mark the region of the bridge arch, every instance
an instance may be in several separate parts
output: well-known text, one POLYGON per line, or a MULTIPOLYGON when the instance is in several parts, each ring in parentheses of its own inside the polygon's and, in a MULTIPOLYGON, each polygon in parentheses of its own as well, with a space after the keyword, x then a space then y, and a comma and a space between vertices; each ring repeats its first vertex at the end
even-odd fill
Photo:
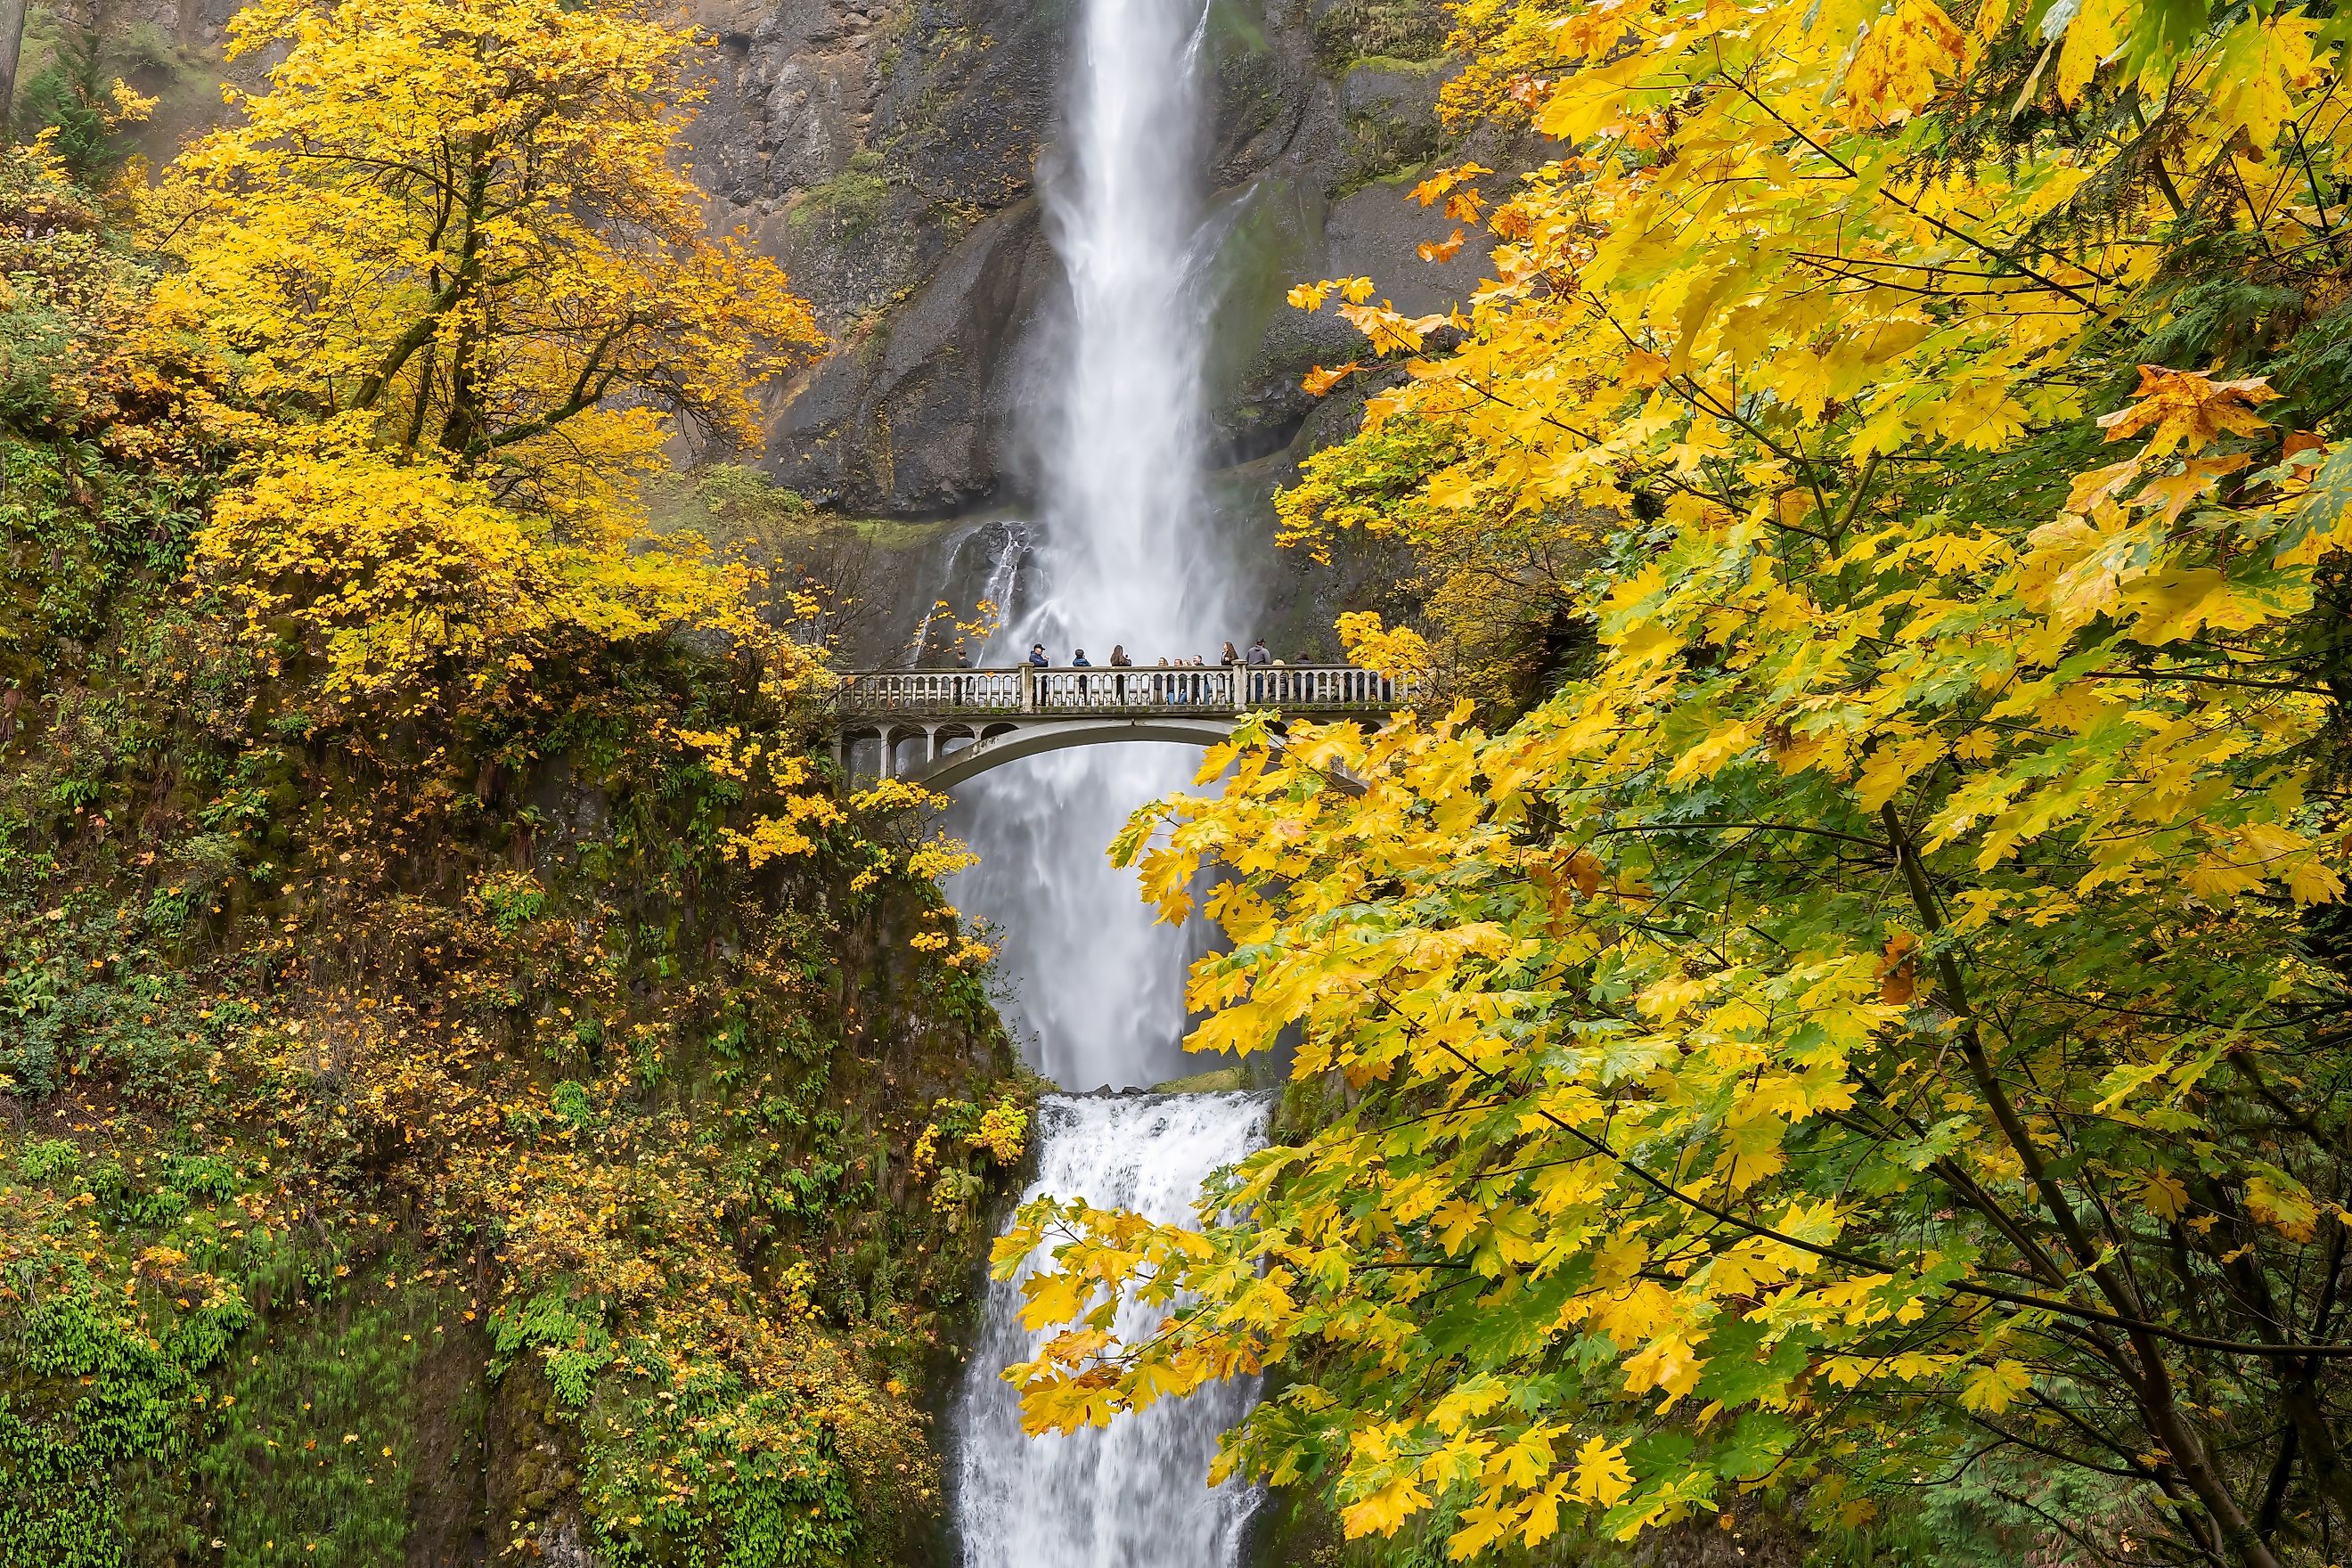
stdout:
POLYGON ((1144 742, 1209 747, 1228 739, 1234 721, 1156 719, 1127 721, 1096 720, 1045 721, 1024 726, 1001 726, 993 738, 976 740, 973 744, 942 754, 921 775, 908 775, 926 787, 944 792, 982 773, 1019 759, 1087 745, 1144 742))

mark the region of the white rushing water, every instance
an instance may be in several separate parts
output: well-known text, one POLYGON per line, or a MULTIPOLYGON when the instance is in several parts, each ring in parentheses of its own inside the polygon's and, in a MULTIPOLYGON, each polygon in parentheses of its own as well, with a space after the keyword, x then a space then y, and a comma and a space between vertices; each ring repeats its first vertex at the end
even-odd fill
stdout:
MULTIPOLYGON (((1034 435, 1041 494, 1036 527, 1006 534, 1003 548, 1026 552, 1018 577, 1024 591, 983 658, 1008 664, 1042 641, 1057 665, 1081 648, 1099 666, 1121 645, 1139 666, 1197 654, 1214 663, 1224 640, 1246 644, 1231 570, 1204 508, 1206 314, 1200 142, 1203 0, 1084 0, 1073 50, 1067 130, 1045 180, 1048 231, 1068 275, 1066 309, 1046 346, 1034 435)), ((1070 1088, 1144 1086, 1184 1074, 1182 981, 1193 938, 1153 921, 1130 875, 1109 867, 1104 853, 1133 808, 1192 779, 1199 755, 1186 748, 1139 744, 1077 749, 1013 764, 966 785, 954 825, 981 854, 981 865, 952 890, 958 902, 996 925, 1016 1024, 1034 1040, 1039 1070, 1070 1088)))
MULTIPOLYGON (((1246 642, 1234 574, 1203 505, 1206 321, 1199 171, 1204 0, 1081 0, 1066 135, 1045 183, 1049 233, 1068 273, 1067 310, 1045 354, 1036 426, 1041 514, 1025 524, 992 524, 969 537, 989 561, 949 560, 949 575, 1000 592, 1004 624, 982 658, 1007 664, 1041 641, 1056 665, 1082 647, 1101 667, 1120 644, 1138 666, 1199 655, 1213 664, 1225 639, 1246 642)), ((986 773, 961 790, 954 823, 982 857, 954 889, 956 900, 992 921, 1015 994, 1009 1010, 1047 1076, 1072 1087, 1147 1085, 1185 1073, 1183 976, 1197 938, 1153 921, 1130 874, 1109 867, 1104 852, 1135 806, 1191 781, 1198 753, 1173 747, 1120 744, 1051 753, 986 773)), ((1095 1431, 1032 1439, 1021 1433, 1017 1394, 998 1374, 1036 1352, 1015 1282, 992 1284, 955 1415, 956 1522, 966 1568, 1232 1568, 1252 1500, 1247 1489, 1205 1485, 1216 1441, 1256 1396, 1252 1383, 1218 1384, 1095 1431)), ((1191 1221, 1204 1177, 1261 1145, 1269 1109, 1261 1096, 1049 1097, 1040 1108, 1034 1197, 1052 1194, 1170 1221, 1191 1221)), ((1119 1310, 1121 1335, 1149 1333, 1161 1308, 1119 1310)))
MULTIPOLYGON (((957 1414, 957 1520, 965 1568, 1224 1568, 1235 1561, 1252 1498, 1244 1487, 1204 1485, 1218 1435, 1239 1419, 1256 1393, 1250 1383, 1219 1384, 1098 1429, 1028 1439, 1020 1430, 1017 1394, 997 1375, 1008 1363, 1034 1356, 1037 1339, 1020 1328, 1017 1281, 992 1285, 957 1414)), ((1263 1096, 1238 1094, 1046 1099, 1039 1108, 1039 1174, 1026 1195, 1055 1194, 1131 1210, 1158 1220, 1191 1220, 1203 1178, 1260 1146, 1269 1109, 1263 1096)), ((1117 1331, 1123 1337, 1149 1334, 1164 1310, 1128 1304, 1118 1313, 1117 1331)))

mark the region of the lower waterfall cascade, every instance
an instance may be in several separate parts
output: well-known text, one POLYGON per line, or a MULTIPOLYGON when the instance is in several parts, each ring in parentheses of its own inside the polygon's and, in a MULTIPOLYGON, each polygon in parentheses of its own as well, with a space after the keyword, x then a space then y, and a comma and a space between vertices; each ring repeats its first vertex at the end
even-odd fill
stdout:
MULTIPOLYGON (((1244 1415, 1256 1393, 1254 1382, 1218 1384, 1097 1429, 1027 1438, 1021 1429, 1018 1394, 998 1375, 1007 1363, 1033 1356, 1041 1339, 1020 1326, 1021 1293, 1018 1279, 992 1282, 954 1417, 957 1521, 965 1568, 1225 1568, 1236 1561, 1254 1494, 1239 1482, 1205 1486, 1218 1436, 1244 1415)), ((1235 1092, 1212 1094, 1048 1097, 1040 1106, 1037 1126, 1038 1172, 1024 1200, 1049 1194, 1130 1210, 1160 1221, 1190 1220, 1204 1177, 1254 1152, 1263 1142, 1271 1108, 1267 1096, 1235 1092)), ((1149 1334, 1162 1309, 1122 1302, 1115 1325, 1122 1338, 1149 1334)))

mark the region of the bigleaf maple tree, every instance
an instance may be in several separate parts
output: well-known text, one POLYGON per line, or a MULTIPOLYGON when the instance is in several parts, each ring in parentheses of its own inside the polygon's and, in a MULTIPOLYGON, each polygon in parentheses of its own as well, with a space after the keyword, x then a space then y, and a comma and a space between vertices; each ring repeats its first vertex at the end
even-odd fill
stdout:
POLYGON ((807 307, 740 236, 712 234, 677 146, 683 113, 697 98, 682 69, 696 36, 636 5, 523 0, 273 0, 241 10, 231 27, 232 55, 278 51, 265 91, 229 93, 239 118, 184 153, 158 195, 158 228, 185 268, 165 286, 163 301, 232 356, 245 398, 305 418, 346 416, 400 452, 427 451, 560 511, 648 463, 678 421, 734 443, 757 433, 751 389, 820 342, 807 307))
MULTIPOLYGON (((1365 361, 1310 379, 1380 376, 1360 437, 1318 456, 1282 505, 1296 542, 1365 528, 1402 538, 1433 570, 1439 658, 1490 696, 1496 599, 1580 634, 1528 711, 1403 713, 1383 728, 1245 725, 1202 773, 1223 788, 1147 810, 1116 847, 1171 919, 1190 913, 1203 864, 1224 870, 1205 907, 1231 942, 1193 971, 1198 1046, 1253 1052, 1297 1040, 1284 1134, 1213 1188, 1197 1229, 1045 1202, 999 1245, 1051 1339, 1014 1376, 1038 1430, 1102 1421, 1222 1376, 1279 1374, 1223 1450, 1223 1468, 1330 1489, 1350 1535, 1441 1514, 1455 1558, 1581 1531, 1624 1538, 1763 1492, 1849 1525, 1998 1454, 2102 1481, 2119 1511, 2050 1521, 2073 1552, 2275 1566, 2352 1530, 2343 1263, 2352 1211, 2344 892, 2344 563, 2352 454, 2336 450, 2346 266, 2344 25, 2325 7, 2138 5, 1467 1, 1450 112, 1532 122, 1558 154, 1491 202, 1475 165, 1433 173, 1421 199, 1494 239, 1488 279, 1459 310, 1409 319, 1361 279, 1301 285, 1296 304, 1340 310, 1366 336, 1365 361), (1161 1332, 1122 1343, 1103 1303, 1124 1288, 1168 1304, 1161 1332)), ((1367 658, 1410 658, 1409 640, 1357 625, 1367 658)))

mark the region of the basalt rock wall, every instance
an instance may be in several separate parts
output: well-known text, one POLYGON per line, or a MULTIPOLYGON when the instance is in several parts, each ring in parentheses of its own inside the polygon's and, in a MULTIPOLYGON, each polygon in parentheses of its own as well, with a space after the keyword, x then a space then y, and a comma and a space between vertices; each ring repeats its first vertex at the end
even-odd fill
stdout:
MULTIPOLYGON (((1036 358, 1063 280, 1043 219, 1076 0, 707 0, 698 17, 714 35, 708 102, 693 134, 698 174, 728 221, 743 225, 814 302, 835 352, 772 395, 765 463, 781 480, 824 504, 863 516, 933 517, 1024 500, 1032 473, 1020 412, 1042 371, 1036 358)), ((1417 172, 1455 150, 1433 110, 1444 71, 1443 16, 1433 0, 1207 0, 1203 40, 1214 64, 1214 108, 1203 173, 1217 251, 1213 355, 1221 464, 1238 468, 1282 459, 1319 435, 1316 406, 1297 380, 1317 361, 1350 357, 1352 332, 1286 310, 1282 293, 1298 279, 1367 272, 1401 305, 1419 307, 1456 296, 1475 280, 1476 253, 1432 265, 1414 250, 1444 227, 1405 196, 1417 172)))

